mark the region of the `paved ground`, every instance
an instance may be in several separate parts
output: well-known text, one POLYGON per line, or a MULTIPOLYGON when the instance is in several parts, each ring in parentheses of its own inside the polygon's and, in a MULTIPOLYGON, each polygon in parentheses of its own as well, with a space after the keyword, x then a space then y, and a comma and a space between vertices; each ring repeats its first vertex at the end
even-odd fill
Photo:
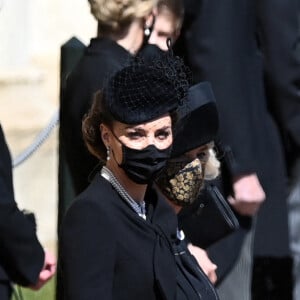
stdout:
MULTIPOLYGON (((47 125, 53 114, 58 108, 58 62, 56 58, 50 59, 45 62, 39 62, 37 66, 14 71, 9 74, 0 73, 0 97, 1 101, 0 120, 5 132, 12 155, 14 157, 24 150, 34 139, 43 127, 47 125)), ((20 208, 24 208, 34 211, 36 215, 38 226, 38 234, 44 246, 55 251, 56 243, 56 235, 57 201, 58 196, 57 189, 57 141, 58 127, 52 133, 49 138, 40 148, 35 154, 22 164, 14 169, 14 182, 16 198, 20 208)))

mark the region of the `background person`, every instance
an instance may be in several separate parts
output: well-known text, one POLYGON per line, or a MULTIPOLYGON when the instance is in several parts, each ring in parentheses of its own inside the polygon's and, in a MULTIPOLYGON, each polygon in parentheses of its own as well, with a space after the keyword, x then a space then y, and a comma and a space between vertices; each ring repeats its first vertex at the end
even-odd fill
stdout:
POLYGON ((169 37, 173 43, 176 41, 180 34, 181 29, 184 16, 184 6, 182 0, 159 0, 156 7, 155 14, 155 21, 149 37, 148 43, 153 44, 157 46, 164 51, 168 50, 167 44, 166 42, 169 37))
POLYGON ((121 1, 113 0, 109 1, 103 0, 89 0, 91 12, 98 22, 98 28, 97 37, 92 39, 79 62, 68 77, 62 91, 63 103, 60 109, 60 137, 61 147, 64 151, 67 164, 69 168, 74 187, 75 195, 81 192, 88 186, 89 180, 89 175, 99 161, 88 152, 84 143, 81 132, 82 118, 91 106, 93 95, 106 84, 109 77, 128 63, 140 48, 144 42, 144 32, 145 28, 150 27, 153 21, 152 12, 154 6, 156 2, 153 0, 139 0, 121 1))
MULTIPOLYGON (((290 246, 293 258, 294 268, 294 287, 293 300, 300 299, 300 198, 300 90, 300 73, 299 22, 300 2, 296 0, 280 1, 263 0, 258 2, 258 8, 257 12, 258 22, 258 34, 259 34, 264 64, 264 77, 267 97, 271 111, 277 122, 283 139, 283 143, 288 170, 289 182, 288 212, 289 218, 290 246)), ((269 278, 266 280, 273 281, 275 278, 272 273, 278 269, 273 269, 273 264, 272 260, 265 262, 263 258, 256 261, 254 271, 257 275, 254 274, 254 291, 258 298, 266 298, 269 292, 267 286, 261 282, 261 278, 269 278)), ((276 288, 272 292, 276 294, 276 288)))
POLYGON ((269 281, 273 282, 278 297, 289 299, 290 283, 290 258, 287 217, 287 192, 285 168, 282 145, 278 131, 265 96, 263 65, 263 52, 257 31, 257 6, 259 1, 235 0, 227 2, 201 0, 203 1, 186 1, 186 17, 180 46, 192 70, 196 81, 207 80, 211 81, 217 99, 220 116, 220 135, 223 143, 228 146, 228 163, 227 173, 223 173, 222 182, 232 207, 236 212, 240 222, 240 230, 209 250, 210 256, 218 265, 219 293, 221 299, 251 299, 251 289, 253 257, 258 256, 272 262, 274 277, 277 273, 281 279, 261 276, 262 281, 267 287, 269 281), (257 224, 250 222, 257 215, 257 224), (273 235, 275 231, 279 234, 273 235))
POLYGON ((12 284, 14 283, 34 289, 40 289, 47 281, 53 277, 56 269, 56 263, 52 254, 44 251, 37 238, 35 221, 33 215, 27 215, 23 212, 19 210, 15 201, 14 196, 12 176, 12 164, 10 154, 5 139, 4 134, 0 124, 0 300, 7 300, 11 298, 12 290, 12 284))

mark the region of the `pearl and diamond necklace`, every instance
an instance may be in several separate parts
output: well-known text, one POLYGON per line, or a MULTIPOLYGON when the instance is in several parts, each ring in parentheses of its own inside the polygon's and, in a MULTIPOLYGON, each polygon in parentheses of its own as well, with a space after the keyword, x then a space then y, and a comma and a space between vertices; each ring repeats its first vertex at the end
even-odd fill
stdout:
POLYGON ((145 203, 146 202, 142 201, 139 203, 134 200, 127 192, 114 175, 108 168, 104 166, 101 170, 101 176, 108 180, 115 189, 119 194, 132 208, 139 216, 146 220, 146 214, 145 203))

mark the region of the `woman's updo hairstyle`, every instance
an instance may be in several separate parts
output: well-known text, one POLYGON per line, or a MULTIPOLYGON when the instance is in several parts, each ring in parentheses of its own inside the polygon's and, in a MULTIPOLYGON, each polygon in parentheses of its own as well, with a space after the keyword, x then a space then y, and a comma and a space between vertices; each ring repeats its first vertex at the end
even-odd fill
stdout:
POLYGON ((95 18, 98 22, 101 33, 106 33, 119 32, 123 30, 134 21, 134 19, 142 18, 148 15, 156 4, 157 0, 88 0, 91 8, 91 12, 95 18))
POLYGON ((89 111, 85 116, 83 120, 82 127, 83 138, 86 145, 90 153, 96 157, 101 161, 106 161, 106 148, 101 138, 100 125, 102 123, 106 125, 111 129, 113 125, 114 119, 108 109, 103 100, 103 93, 99 90, 94 96, 93 103, 89 111))

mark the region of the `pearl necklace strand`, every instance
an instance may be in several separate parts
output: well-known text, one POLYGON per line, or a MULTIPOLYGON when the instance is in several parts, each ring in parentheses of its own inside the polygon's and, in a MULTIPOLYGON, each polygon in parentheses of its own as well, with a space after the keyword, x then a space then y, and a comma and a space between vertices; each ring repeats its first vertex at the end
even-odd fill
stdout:
POLYGON ((146 220, 146 215, 145 202, 143 201, 140 203, 136 202, 127 192, 114 175, 108 168, 104 166, 101 170, 101 176, 108 180, 115 189, 119 194, 132 208, 139 216, 146 220))

